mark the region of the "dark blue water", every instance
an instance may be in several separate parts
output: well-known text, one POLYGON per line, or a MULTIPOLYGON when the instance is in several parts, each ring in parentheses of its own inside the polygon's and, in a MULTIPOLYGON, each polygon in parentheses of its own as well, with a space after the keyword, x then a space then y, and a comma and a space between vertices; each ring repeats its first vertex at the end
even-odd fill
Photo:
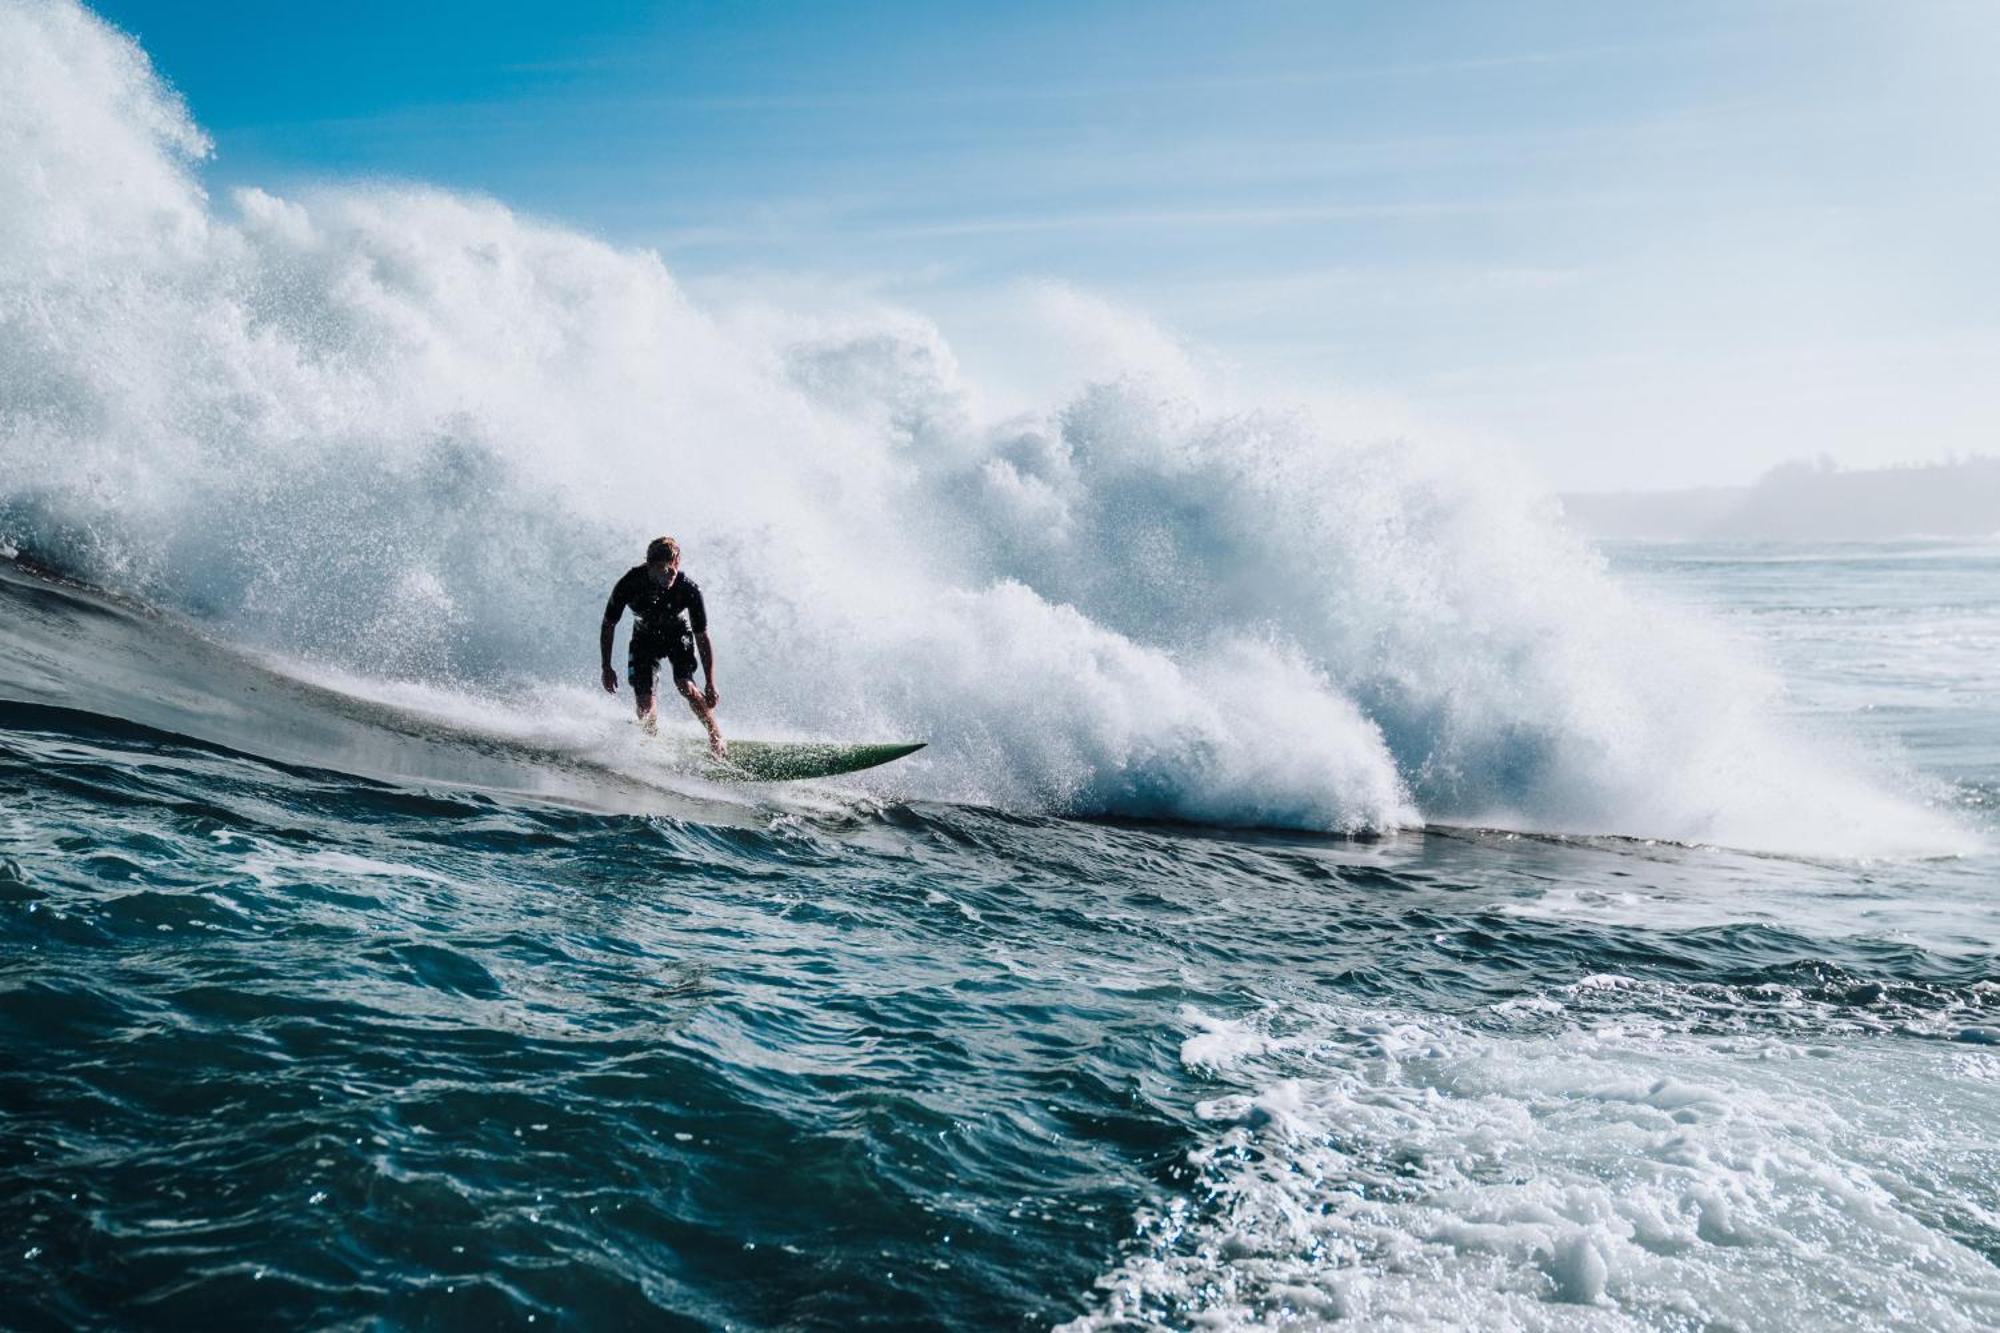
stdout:
MULTIPOLYGON (((749 807, 728 820, 583 808, 466 784, 353 777, 117 718, 166 708, 137 674, 100 709, 53 701, 56 680, 99 671, 123 621, 83 596, 10 579, 16 667, 0 719, 0 1228, 15 1249, 0 1275, 10 1327, 983 1327, 1244 1325, 1353 1315, 1368 1324, 1565 1324, 1593 1310, 1611 1326, 1980 1326, 2000 1317, 2000 1005, 1990 862, 1823 863, 1668 845, 1441 830, 1362 840, 1085 822, 854 796, 809 810, 749 807), (97 645, 62 672, 63 642, 97 645)), ((206 650, 149 629, 161 681, 206 650)))

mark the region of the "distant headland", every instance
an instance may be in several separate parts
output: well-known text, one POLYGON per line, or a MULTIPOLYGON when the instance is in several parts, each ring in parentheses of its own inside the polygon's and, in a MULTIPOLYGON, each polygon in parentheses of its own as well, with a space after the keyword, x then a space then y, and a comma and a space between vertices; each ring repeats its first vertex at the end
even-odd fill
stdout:
POLYGON ((1828 459, 1783 463, 1748 487, 1716 487, 1654 492, 1564 494, 1559 498, 1571 523, 1589 536, 1604 539, 1669 540, 1867 541, 1914 537, 1986 537, 2000 535, 2000 458, 1977 457, 1934 464, 1871 470, 1841 470, 1828 459))

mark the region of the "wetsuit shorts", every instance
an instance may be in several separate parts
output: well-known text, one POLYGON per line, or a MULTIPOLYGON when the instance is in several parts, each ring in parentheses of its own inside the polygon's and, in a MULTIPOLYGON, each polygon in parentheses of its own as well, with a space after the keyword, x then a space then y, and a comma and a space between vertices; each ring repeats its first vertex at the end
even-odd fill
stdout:
POLYGON ((696 670, 696 657, 692 634, 686 633, 670 637, 656 636, 638 629, 631 636, 628 652, 628 680, 639 697, 644 698, 653 694, 658 666, 663 658, 670 664, 676 687, 683 681, 692 680, 696 670))

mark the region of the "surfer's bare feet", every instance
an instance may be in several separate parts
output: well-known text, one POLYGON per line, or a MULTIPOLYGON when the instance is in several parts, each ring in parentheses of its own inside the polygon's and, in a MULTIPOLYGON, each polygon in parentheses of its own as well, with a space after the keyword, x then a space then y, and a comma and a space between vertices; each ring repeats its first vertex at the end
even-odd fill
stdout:
POLYGON ((647 736, 656 736, 658 729, 657 713, 649 713, 641 716, 640 725, 647 736))

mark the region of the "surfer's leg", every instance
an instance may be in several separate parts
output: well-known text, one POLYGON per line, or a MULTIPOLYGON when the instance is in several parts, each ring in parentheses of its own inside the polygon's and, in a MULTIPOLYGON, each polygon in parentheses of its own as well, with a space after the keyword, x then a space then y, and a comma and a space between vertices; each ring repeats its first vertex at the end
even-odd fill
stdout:
POLYGON ((726 758, 728 750, 712 711, 707 705, 701 693, 696 687, 691 675, 676 675, 675 684, 688 703, 691 710, 704 726, 709 738, 711 753, 718 758, 726 758))
POLYGON ((655 684, 659 659, 640 648, 636 636, 628 658, 628 680, 633 689, 638 721, 650 735, 657 731, 657 703, 655 695, 655 684))

